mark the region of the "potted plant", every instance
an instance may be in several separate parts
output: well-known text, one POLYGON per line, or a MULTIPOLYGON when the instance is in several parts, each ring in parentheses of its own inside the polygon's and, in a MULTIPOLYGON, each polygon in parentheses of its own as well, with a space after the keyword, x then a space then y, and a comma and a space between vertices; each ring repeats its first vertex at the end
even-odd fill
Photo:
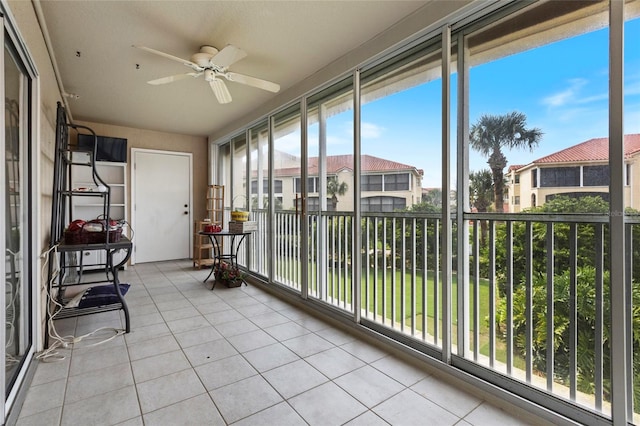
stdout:
POLYGON ((220 261, 214 265, 214 272, 216 281, 224 284, 228 287, 239 287, 243 282, 243 275, 238 267, 224 261, 220 261))
POLYGON ((241 194, 233 198, 232 203, 231 220, 237 222, 244 222, 248 221, 249 216, 249 212, 248 211, 237 208, 234 209, 234 204, 236 199, 240 197, 244 198, 246 203, 246 196, 245 196, 241 194))

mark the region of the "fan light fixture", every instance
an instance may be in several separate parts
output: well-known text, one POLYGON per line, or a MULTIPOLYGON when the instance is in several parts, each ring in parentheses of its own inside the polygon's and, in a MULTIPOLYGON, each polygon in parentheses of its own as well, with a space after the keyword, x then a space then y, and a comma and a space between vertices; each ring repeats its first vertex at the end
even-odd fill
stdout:
POLYGON ((189 61, 166 53, 143 46, 134 45, 134 47, 148 52, 183 64, 193 70, 192 72, 159 78, 147 82, 153 85, 158 85, 170 83, 190 77, 198 77, 204 74, 204 79, 210 86, 219 103, 224 104, 232 101, 231 95, 223 79, 276 93, 280 90, 280 86, 273 82, 229 71, 228 67, 246 57, 246 52, 232 45, 228 45, 220 51, 212 46, 201 46, 200 51, 192 55, 189 61))

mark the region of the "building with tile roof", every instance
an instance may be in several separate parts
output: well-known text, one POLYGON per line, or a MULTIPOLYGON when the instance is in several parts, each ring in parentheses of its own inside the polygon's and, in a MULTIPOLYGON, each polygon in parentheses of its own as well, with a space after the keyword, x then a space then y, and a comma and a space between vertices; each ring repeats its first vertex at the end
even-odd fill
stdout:
MULTIPOLYGON (((422 201, 422 184, 423 170, 413 166, 369 155, 361 155, 361 203, 363 212, 387 212, 405 208, 422 201)), ((337 179, 339 184, 345 183, 347 189, 344 195, 338 196, 336 211, 352 211, 354 207, 354 157, 350 155, 326 156, 326 169, 320 171, 318 157, 309 157, 308 162, 308 187, 309 197, 307 206, 310 212, 320 208, 332 210, 331 196, 327 194, 326 207, 320 202, 320 175, 325 174, 327 179, 337 179)), ((281 203, 283 209, 295 208, 297 194, 301 194, 301 171, 299 158, 289 158, 289 154, 280 155, 276 152, 276 162, 280 166, 274 169, 276 196, 281 203)), ((257 193, 257 180, 252 182, 252 193, 257 193)))
MULTIPOLYGON (((526 165, 510 165, 506 176, 508 192, 504 200, 509 212, 517 212, 541 205, 558 195, 580 197, 597 195, 609 201, 608 137, 591 139, 537 159, 526 165)), ((640 210, 640 182, 634 186, 634 176, 640 177, 640 134, 625 135, 624 144, 625 168, 624 172, 625 186, 625 205, 640 210)))

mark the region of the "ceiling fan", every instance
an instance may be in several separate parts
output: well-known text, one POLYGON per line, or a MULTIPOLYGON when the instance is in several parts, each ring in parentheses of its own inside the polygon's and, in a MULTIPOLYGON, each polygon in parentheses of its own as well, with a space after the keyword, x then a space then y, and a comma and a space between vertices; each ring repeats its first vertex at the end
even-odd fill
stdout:
POLYGON ((204 74, 204 79, 208 82, 219 103, 223 104, 231 102, 232 98, 222 77, 226 80, 254 87, 276 93, 280 90, 280 86, 275 83, 261 79, 229 71, 228 68, 248 55, 244 51, 232 45, 228 45, 220 51, 214 47, 205 45, 201 47, 199 52, 192 55, 190 61, 143 46, 135 45, 133 47, 179 62, 193 70, 192 72, 169 76, 148 81, 149 84, 156 85, 165 84, 191 77, 198 77, 204 74))

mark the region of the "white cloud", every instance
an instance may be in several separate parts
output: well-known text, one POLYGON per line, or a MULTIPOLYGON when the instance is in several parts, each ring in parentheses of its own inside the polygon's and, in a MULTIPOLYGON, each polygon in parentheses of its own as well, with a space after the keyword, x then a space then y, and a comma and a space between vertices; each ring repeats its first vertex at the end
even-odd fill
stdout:
MULTIPOLYGON (((349 147, 353 145, 353 143, 352 139, 335 135, 328 135, 326 139, 326 142, 327 146, 341 146, 343 145, 349 147)), ((333 154, 328 154, 331 155, 333 154)))
POLYGON ((577 104, 585 104, 604 100, 608 100, 608 94, 606 93, 602 93, 600 94, 578 99, 576 101, 577 104))
POLYGON ((543 98, 542 103, 545 105, 552 107, 558 107, 577 102, 578 95, 582 88, 587 84, 587 80, 578 78, 576 79, 571 79, 569 82, 569 87, 562 91, 543 98))
MULTIPOLYGON (((608 100, 608 93, 604 92, 587 96, 583 93, 583 89, 589 84, 588 80, 580 78, 569 80, 569 85, 566 89, 541 99, 543 104, 550 107, 561 107, 569 105, 581 105, 608 100)), ((625 85, 624 90, 625 96, 640 95, 640 79, 633 79, 629 77, 625 85)))
POLYGON ((361 125, 361 138, 366 139, 372 139, 379 138, 382 134, 385 129, 373 123, 369 123, 363 122, 361 125))
POLYGON ((589 112, 588 108, 573 106, 564 108, 558 111, 553 111, 553 120, 561 123, 565 123, 572 122, 576 120, 583 121, 585 117, 589 112))
MULTIPOLYGON (((362 122, 360 127, 361 135, 361 139, 376 139, 381 137, 385 129, 382 127, 374 123, 362 122)), ((349 123, 344 123, 345 127, 344 129, 348 136, 352 138, 353 136, 353 125, 350 121, 349 123)))
POLYGON ((274 146, 276 150, 283 152, 287 152, 295 155, 299 155, 301 150, 300 145, 301 144, 300 139, 301 137, 299 131, 294 133, 290 133, 281 137, 277 138, 274 146))

